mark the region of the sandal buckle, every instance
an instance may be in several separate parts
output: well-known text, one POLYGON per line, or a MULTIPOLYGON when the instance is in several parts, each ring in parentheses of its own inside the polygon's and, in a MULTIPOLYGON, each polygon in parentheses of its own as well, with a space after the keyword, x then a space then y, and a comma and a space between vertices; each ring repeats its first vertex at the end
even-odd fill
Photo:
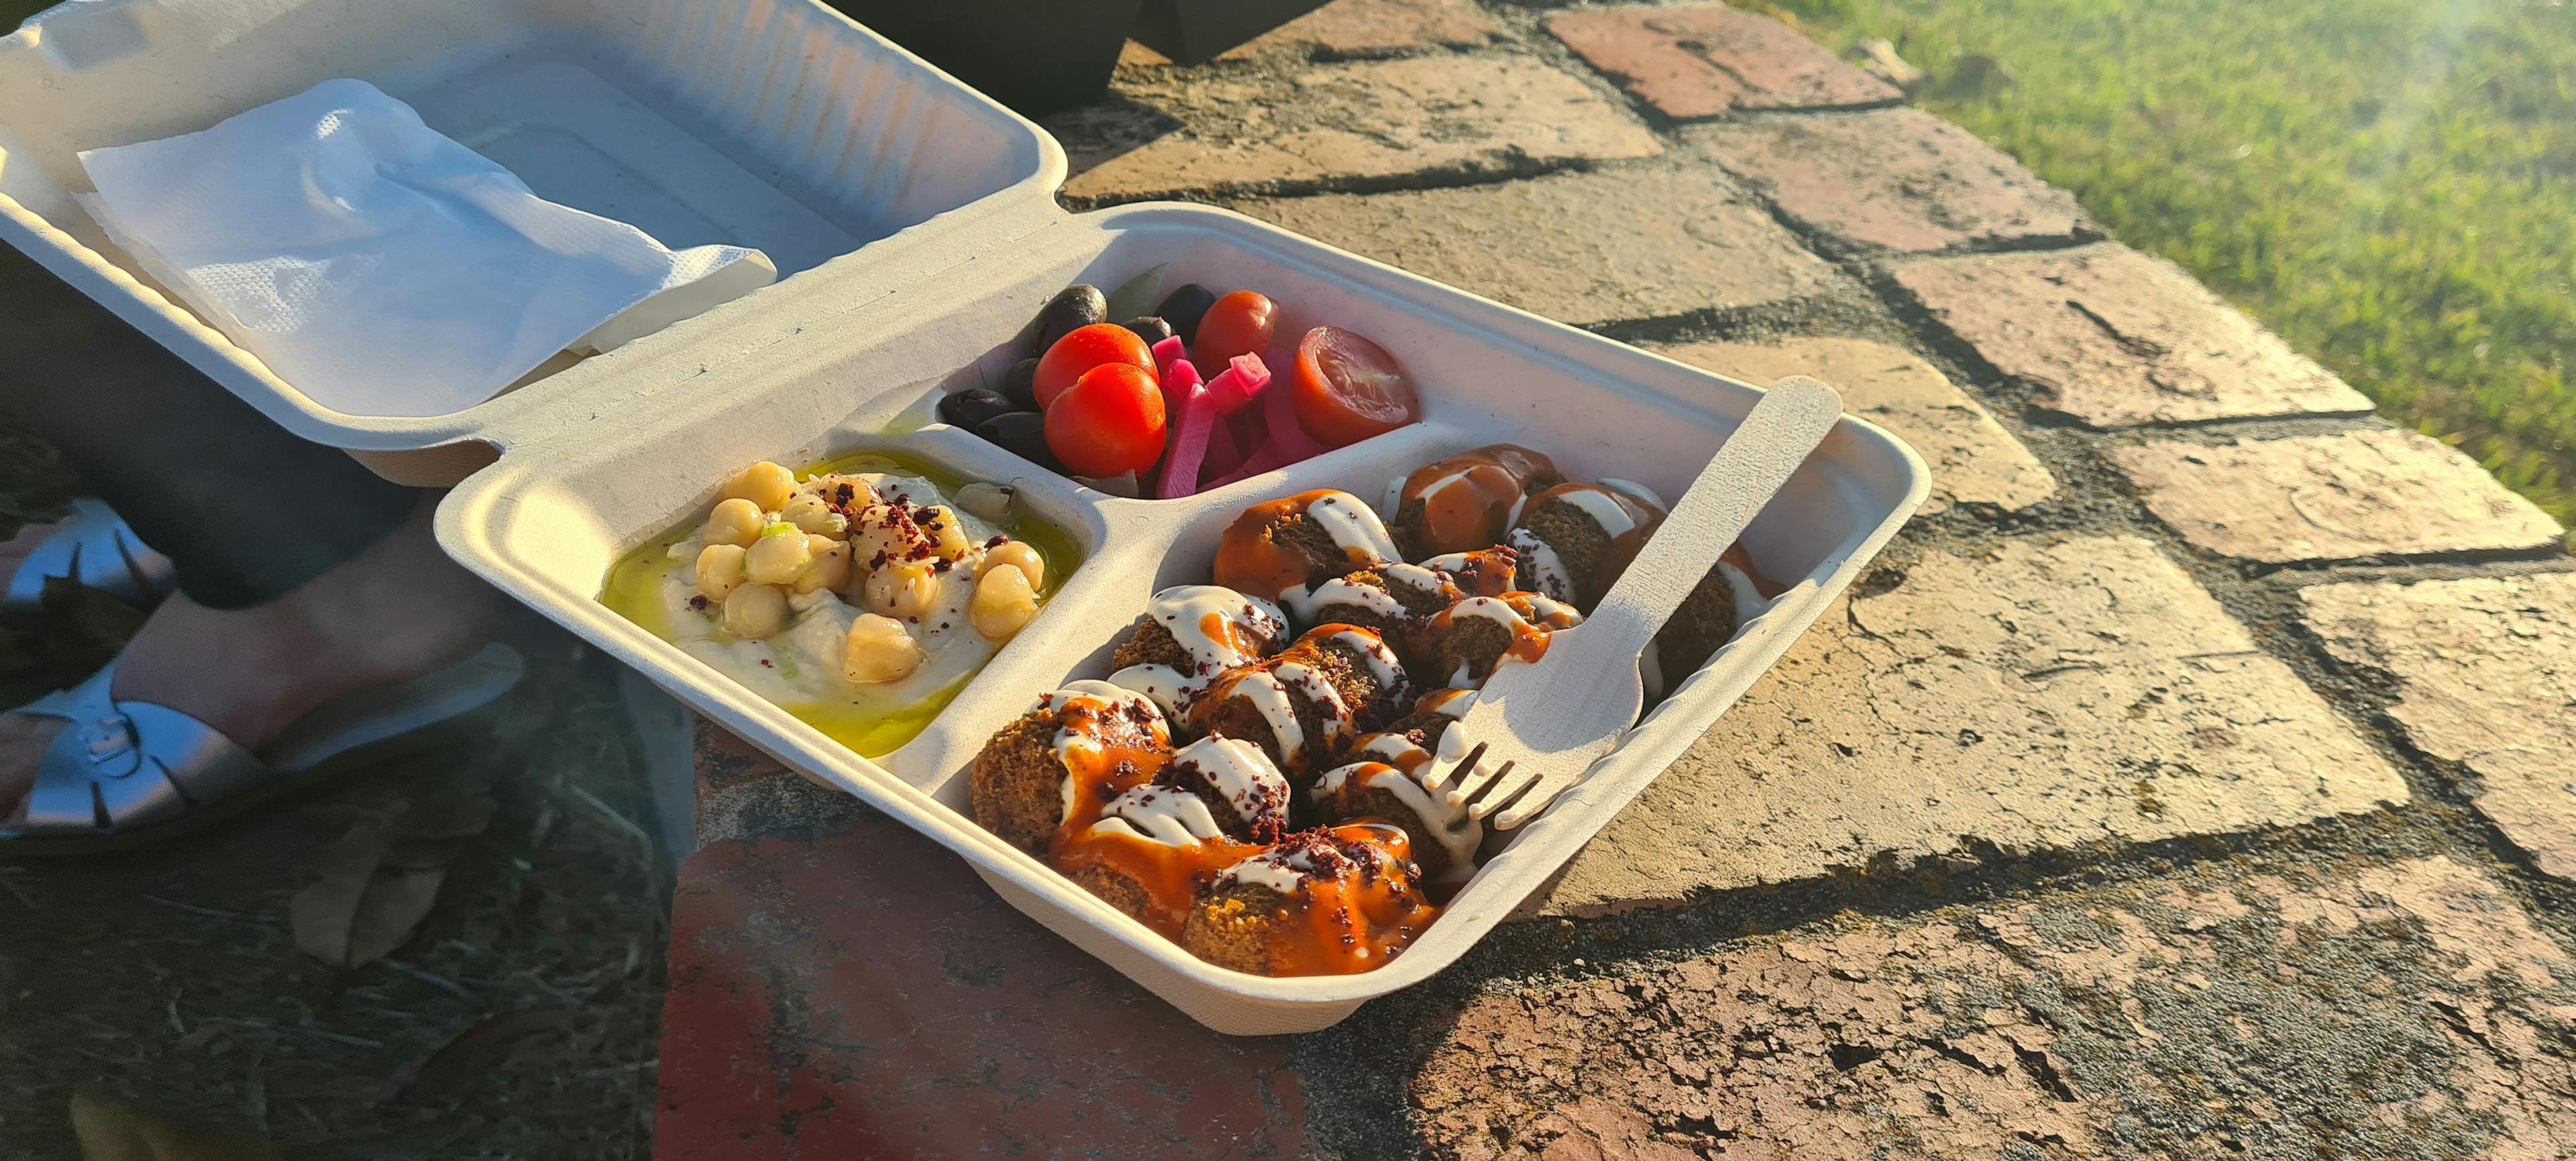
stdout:
POLYGON ((139 744, 130 721, 121 714, 91 721, 81 727, 81 739, 87 749, 91 765, 100 774, 109 778, 124 778, 140 768, 139 744))

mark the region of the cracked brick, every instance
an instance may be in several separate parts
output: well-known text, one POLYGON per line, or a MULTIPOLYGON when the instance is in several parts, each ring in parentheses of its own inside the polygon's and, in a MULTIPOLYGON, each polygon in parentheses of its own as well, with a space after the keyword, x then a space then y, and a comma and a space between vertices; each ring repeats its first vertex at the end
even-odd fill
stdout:
POLYGON ((1864 340, 1823 337, 1791 337, 1768 343, 1705 343, 1658 348, 1664 355, 1762 386, 1791 375, 1812 375, 1839 389, 1847 412, 1880 423, 1916 449, 1932 468, 1933 486, 1920 514, 1933 515, 1959 502, 1989 505, 2008 511, 2023 509, 2056 493, 2056 482, 2038 460, 1987 411, 1928 364, 1902 349, 1864 340))
POLYGON ((1692 748, 1611 823, 1527 909, 1582 914, 1680 904, 1699 892, 1799 880, 1992 845, 2006 850, 2131 842, 2286 825, 2406 800, 2403 780, 2280 661, 2264 653, 2216 601, 2142 538, 2088 536, 2045 545, 2017 539, 1985 547, 1979 559, 1928 551, 1891 590, 1851 598, 1824 618, 1692 748))
POLYGON ((2275 564, 2447 552, 2529 550, 2552 546, 2565 532, 2533 503, 2508 490, 2466 456, 2441 442, 2406 429, 2380 428, 2275 440, 2243 440, 2213 445, 2164 440, 2110 449, 2107 455, 2141 491, 2147 508, 2191 543, 2212 553, 2275 564))
POLYGON ((2096 240, 2104 236, 2069 193, 2049 185, 1966 130, 1918 109, 1891 109, 1844 116, 1767 117, 1694 129, 1687 138, 1727 170, 1751 182, 1800 228, 1851 249, 1871 247, 1918 253, 2096 240))
POLYGON ((1549 19, 1546 29, 1591 64, 1666 117, 1681 119, 1711 117, 1739 110, 1848 108, 1888 103, 1902 98, 1900 90, 1835 58, 1833 54, 1780 22, 1718 4, 1629 8, 1568 12, 1549 19))
POLYGON ((1625 169, 1606 173, 1568 174, 1499 185, 1361 195, 1334 195, 1242 203, 1242 211, 1327 242, 1576 326, 1667 317, 1818 297, 1848 285, 1720 175, 1667 170, 1625 169))
POLYGON ((2300 589, 2304 623, 2340 662, 2392 675, 2397 699, 2388 711, 2415 745, 2438 758, 2459 763, 2477 777, 2474 805, 2547 874, 2576 881, 2576 574, 2549 574, 2396 584, 2342 583, 2300 589))
POLYGON ((1353 184, 1364 185, 1532 172, 1572 161, 1653 156, 1663 148, 1644 126, 1570 74, 1526 57, 1461 55, 1317 64, 1282 77, 1195 78, 1178 73, 1120 77, 1112 103, 1056 116, 1046 122, 1064 140, 1074 171, 1062 192, 1071 201, 1092 204, 1211 192, 1269 193, 1353 184))
POLYGON ((2576 1139, 2576 1067, 2564 1045, 2576 1026, 2575 964, 2495 882, 2445 857, 2348 870, 2136 887, 1748 942, 1631 974, 1480 997, 1456 1012, 1412 1079, 1410 1098, 1433 1156, 1459 1158, 1915 1157, 2284 1156, 2566 1156, 2576 1139))
POLYGON ((2307 414, 2363 414, 2372 410, 2368 399, 2209 292, 2178 267, 2114 243, 2066 251, 1913 261, 1894 268, 1893 277, 1939 323, 1998 371, 2033 385, 2039 405, 2097 428, 2307 414))

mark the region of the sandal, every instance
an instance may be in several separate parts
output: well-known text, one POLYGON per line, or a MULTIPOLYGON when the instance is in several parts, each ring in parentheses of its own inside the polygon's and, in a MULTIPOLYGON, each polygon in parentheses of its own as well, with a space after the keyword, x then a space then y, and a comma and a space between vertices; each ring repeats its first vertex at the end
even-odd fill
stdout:
POLYGON ((190 832, 290 791, 313 785, 374 748, 477 709, 515 686, 525 668, 520 656, 505 645, 491 644, 470 658, 408 682, 356 694, 322 706, 291 726, 268 746, 264 761, 198 719, 162 705, 111 699, 114 662, 77 686, 39 698, 16 711, 62 718, 71 723, 54 737, 38 762, 37 775, 17 819, 0 823, 0 856, 90 853, 149 844, 190 832))
POLYGON ((27 615, 38 612, 45 580, 55 577, 69 577, 88 587, 99 589, 134 608, 143 609, 175 587, 175 573, 170 560, 146 546, 121 517, 102 500, 75 497, 70 515, 25 559, 0 594, 0 614, 27 615))

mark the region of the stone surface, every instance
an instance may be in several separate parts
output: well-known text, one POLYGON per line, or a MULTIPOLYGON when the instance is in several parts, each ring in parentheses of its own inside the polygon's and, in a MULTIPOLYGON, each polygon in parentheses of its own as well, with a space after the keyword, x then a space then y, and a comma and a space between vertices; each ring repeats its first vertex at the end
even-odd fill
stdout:
POLYGON ((2068 251, 1918 261, 1895 268, 1894 280, 1919 300, 1929 315, 2001 372, 2033 384, 2041 405, 2096 427, 2318 413, 2367 413, 2369 400, 2217 298, 2177 267, 2121 246, 2107 244, 2068 251))
POLYGON ((1291 1157, 1299 1153, 1306 1097, 1279 1040, 1229 1040, 1209 1032, 1008 907, 953 856, 899 824, 879 818, 811 843, 719 841, 684 863, 675 901, 654 1146, 661 1161, 1028 1155, 1158 1158, 1291 1157))
POLYGON ((1829 51, 1775 20, 1716 4, 1661 8, 1629 8, 1568 12, 1551 18, 1545 27, 1597 69, 1619 81, 1626 90, 1667 117, 1684 119, 1716 116, 1739 110, 1852 108, 1901 100, 1900 90, 1835 58, 1829 51))
POLYGON ((2576 1149, 2575 964, 2497 884, 2476 870, 2439 856, 2368 867, 2184 878, 1751 943, 1629 974, 1479 998, 1457 1013, 1409 1086, 1431 1156, 1653 1159, 1791 1157, 1806 1161, 1902 1157, 2564 1157, 2576 1149))
POLYGON ((2007 511, 2028 507, 2055 494, 2056 482, 2036 458, 1983 408, 1931 366, 1903 349, 1865 340, 1825 337, 1793 337, 1774 343, 1709 343, 1657 348, 1670 357, 1762 386, 1797 373, 1814 376, 1841 390, 1846 411, 1881 424, 1914 447, 1932 467, 1933 488, 1920 513, 1933 515, 1958 502, 1992 505, 2007 511))
POLYGON ((2388 711, 2415 745, 2438 758, 2460 763, 2478 777, 2475 806, 2546 873, 2576 881, 2576 574, 2426 581, 2418 584, 2343 583, 2301 589, 2303 620, 2338 661, 2391 674, 2397 699, 2388 711))
POLYGON ((1486 296, 1575 325, 1661 318, 1815 297, 1840 284, 1839 276, 1719 175, 1660 169, 1626 169, 1475 187, 1258 201, 1238 206, 1253 216, 1486 296))
POLYGON ((1222 60, 1248 59, 1270 48, 1305 45, 1326 56, 1370 56, 1429 49, 1460 49, 1481 47, 1503 39, 1502 26, 1467 0, 1335 0, 1218 57, 1222 60))
POLYGON ((1983 560, 1927 551, 1895 587, 1834 609, 1700 741, 1620 815, 1531 907, 1576 914, 1681 903, 1700 891, 1806 879, 1891 859, 1899 864, 1989 844, 2007 849, 2140 841, 2295 823, 2405 800, 2404 782, 2283 664, 2260 651, 2237 621, 2144 539, 2089 536, 2053 543, 2003 540, 1983 560))
POLYGON ((1295 70, 1294 75, 1188 79, 1177 72, 1120 77, 1116 102, 1048 119, 1065 143, 1075 172, 1062 191, 1070 201, 1092 204, 1210 191, 1269 192, 1426 179, 1530 172, 1572 161, 1652 156, 1663 148, 1644 126, 1574 76, 1527 57, 1442 56, 1322 64, 1295 70))
POLYGON ((2214 553, 2269 563, 2346 560, 2373 556, 2541 548, 2558 543, 2564 531, 2534 504, 2508 490, 2458 450, 2408 429, 2378 428, 2313 436, 2212 445, 2165 440, 2107 450, 2112 461, 2139 488, 2149 509, 2194 545, 2214 553))
POLYGON ((1841 116, 1767 117, 1695 129, 1688 138, 1725 168, 1753 182, 1799 227, 1849 248, 1881 247, 1906 253, 2093 240, 2104 236, 2067 191, 2056 189, 1965 130, 1918 109, 1898 108, 1841 116))

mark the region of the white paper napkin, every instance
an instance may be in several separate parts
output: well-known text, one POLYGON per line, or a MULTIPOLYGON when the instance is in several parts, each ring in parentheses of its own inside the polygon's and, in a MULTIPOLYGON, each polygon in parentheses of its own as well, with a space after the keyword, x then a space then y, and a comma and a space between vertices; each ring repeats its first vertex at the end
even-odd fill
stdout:
POLYGON ((412 109, 361 80, 338 79, 184 136, 80 153, 97 193, 81 200, 112 238, 210 323, 318 404, 343 413, 372 416, 442 416, 487 399, 562 350, 604 349, 771 283, 776 269, 757 249, 706 245, 674 253, 632 226, 541 199, 511 173, 424 124, 412 109))

